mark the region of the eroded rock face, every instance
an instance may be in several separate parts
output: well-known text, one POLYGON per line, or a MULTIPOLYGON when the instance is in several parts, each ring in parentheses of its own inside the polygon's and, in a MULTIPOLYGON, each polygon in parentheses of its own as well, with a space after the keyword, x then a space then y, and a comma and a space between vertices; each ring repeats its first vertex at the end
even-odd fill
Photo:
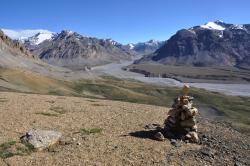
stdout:
POLYGON ((174 136, 180 138, 184 140, 188 140, 189 142, 198 143, 199 141, 198 135, 197 132, 197 124, 196 117, 195 117, 198 113, 198 112, 197 108, 193 107, 193 97, 189 96, 188 97, 189 86, 185 85, 182 91, 182 96, 181 96, 176 99, 175 100, 171 110, 169 111, 168 116, 165 121, 164 135, 170 136, 168 135, 174 136))
POLYGON ((46 130, 36 129, 32 129, 25 134, 25 135, 20 138, 22 143, 28 144, 32 145, 35 150, 40 151, 50 147, 58 143, 60 140, 62 136, 62 133, 56 131, 46 130))

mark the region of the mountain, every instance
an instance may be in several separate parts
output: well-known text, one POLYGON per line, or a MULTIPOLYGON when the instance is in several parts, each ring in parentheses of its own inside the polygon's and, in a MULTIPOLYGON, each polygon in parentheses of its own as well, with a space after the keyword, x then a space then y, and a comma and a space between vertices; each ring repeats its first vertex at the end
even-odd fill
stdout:
POLYGON ((143 55, 152 53, 154 52, 164 44, 164 41, 148 40, 150 41, 145 42, 141 42, 134 44, 132 49, 138 53, 143 55))
POLYGON ((163 41, 149 40, 150 41, 135 43, 136 44, 130 43, 126 45, 123 45, 123 48, 127 50, 132 52, 137 55, 145 55, 150 54, 154 52, 164 44, 165 42, 163 41))
POLYGON ((22 43, 26 43, 32 45, 37 45, 44 41, 44 40, 48 40, 52 38, 54 34, 53 32, 46 30, 42 29, 28 30, 17 30, 5 29, 1 29, 4 33, 12 39, 15 40, 17 40, 22 43))
MULTIPOLYGON (((105 64, 122 60, 130 60, 132 55, 128 52, 118 47, 118 43, 110 39, 100 39, 89 37, 85 37, 75 32, 63 30, 60 33, 52 35, 51 40, 45 40, 37 45, 31 44, 30 40, 24 43, 27 48, 34 54, 44 61, 52 65, 61 66, 73 69, 83 69, 87 66, 93 66, 105 64)), ((31 37, 35 38, 36 36, 31 37)))
POLYGON ((13 41, 12 39, 7 36, 0 30, 0 59, 1 57, 0 66, 2 67, 6 67, 11 65, 16 66, 20 66, 21 64, 19 63, 23 60, 28 60, 35 59, 35 57, 21 44, 17 41, 13 41))
MULTIPOLYGON (((92 76, 88 76, 87 73, 83 72, 72 75, 70 69, 58 67, 59 66, 50 65, 44 62, 36 56, 26 49, 24 45, 16 40, 12 40, 9 36, 5 35, 3 31, 0 31, 0 78, 2 77, 3 71, 7 71, 8 78, 11 77, 11 80, 5 79, 4 85, 13 83, 13 81, 18 83, 14 86, 21 86, 24 82, 28 80, 32 81, 33 76, 35 75, 36 79, 43 77, 49 77, 53 79, 58 79, 63 80, 72 79, 89 78, 92 76), (13 70, 15 73, 19 73, 18 75, 12 74, 13 70), (25 75, 25 77, 19 77, 19 75, 25 75)), ((1 88, 3 82, 4 81, 0 79, 1 88)), ((11 87, 15 85, 10 85, 11 87)))
POLYGON ((135 62, 136 63, 140 63, 155 62, 168 65, 176 65, 199 66, 227 66, 246 67, 250 65, 250 24, 242 24, 238 25, 225 23, 221 21, 217 21, 213 22, 210 22, 203 25, 193 27, 188 29, 184 29, 180 30, 168 40, 167 40, 165 44, 153 53, 135 62))

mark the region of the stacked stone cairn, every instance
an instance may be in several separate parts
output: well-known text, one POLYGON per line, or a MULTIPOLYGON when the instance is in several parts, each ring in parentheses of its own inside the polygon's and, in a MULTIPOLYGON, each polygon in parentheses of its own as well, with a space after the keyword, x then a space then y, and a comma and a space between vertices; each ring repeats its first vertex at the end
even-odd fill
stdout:
POLYGON ((168 113, 168 115, 165 121, 165 126, 163 132, 164 137, 181 139, 187 142, 196 143, 200 142, 199 141, 199 140, 197 132, 197 125, 196 116, 198 112, 197 108, 193 107, 193 97, 189 96, 188 95, 189 90, 189 86, 185 84, 182 90, 182 95, 175 99, 171 109, 168 113))

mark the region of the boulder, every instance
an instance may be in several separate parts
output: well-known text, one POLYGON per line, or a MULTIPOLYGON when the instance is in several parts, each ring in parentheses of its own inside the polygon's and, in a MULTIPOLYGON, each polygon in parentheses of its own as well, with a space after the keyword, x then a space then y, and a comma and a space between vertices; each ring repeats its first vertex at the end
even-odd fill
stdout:
POLYGON ((49 148, 49 147, 54 145, 58 143, 60 140, 62 136, 62 133, 56 131, 46 130, 36 129, 32 129, 25 134, 25 135, 20 138, 22 143, 32 145, 35 150, 40 151, 49 148))

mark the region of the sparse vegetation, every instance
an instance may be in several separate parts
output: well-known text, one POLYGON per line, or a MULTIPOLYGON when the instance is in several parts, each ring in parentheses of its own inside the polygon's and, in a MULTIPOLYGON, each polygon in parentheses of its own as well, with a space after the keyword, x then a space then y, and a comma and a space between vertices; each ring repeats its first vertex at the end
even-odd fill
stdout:
POLYGON ((51 108, 50 106, 50 111, 56 112, 55 113, 45 112, 36 112, 35 114, 46 116, 52 116, 57 117, 62 114, 64 114, 68 111, 66 110, 62 107, 56 106, 52 106, 51 108))
POLYGON ((45 101, 51 104, 55 103, 55 101, 53 100, 47 100, 49 101, 45 101))
POLYGON ((8 142, 2 143, 0 146, 0 156, 1 158, 5 158, 12 157, 14 154, 9 151, 9 150, 12 146, 16 144, 16 141, 10 141, 8 142))
POLYGON ((106 106, 103 104, 93 103, 95 104, 90 104, 93 106, 106 106))
MULTIPOLYGON (((76 82, 72 88, 80 95, 83 91, 88 91, 94 94, 100 95, 105 97, 106 99, 113 100, 125 101, 129 102, 147 104, 161 106, 171 106, 173 100, 180 92, 180 88, 174 87, 163 87, 150 85, 146 85, 142 83, 138 83, 116 79, 109 78, 96 82, 86 81, 76 82)), ((228 96, 213 92, 209 92, 201 89, 193 88, 191 90, 191 95, 195 97, 195 104, 204 108, 214 109, 224 116, 225 120, 229 120, 233 122, 232 125, 237 129, 246 133, 249 133, 250 129, 250 124, 249 126, 250 118, 250 98, 244 97, 228 96)), ((87 97, 94 98, 98 97, 89 96, 87 97)))
POLYGON ((80 133, 84 135, 88 135, 93 134, 101 133, 103 129, 101 128, 94 128, 88 129, 82 128, 81 130, 80 128, 80 133))
MULTIPOLYGON (((21 77, 19 72, 15 71, 8 71, 2 70, 1 73, 2 76, 11 80, 17 81, 17 79, 12 79, 15 77, 19 78, 20 76, 24 82, 20 85, 24 85, 30 89, 31 87, 35 90, 40 89, 35 93, 52 94, 47 91, 52 89, 47 87, 42 92, 40 87, 48 82, 53 82, 53 85, 57 87, 65 87, 66 91, 62 91, 55 95, 67 95, 71 96, 84 97, 90 98, 90 103, 92 99, 105 99, 123 101, 169 107, 172 103, 173 98, 180 93, 180 88, 174 87, 164 87, 144 84, 144 83, 121 80, 110 76, 106 76, 101 79, 97 81, 87 80, 83 80, 75 82, 71 82, 50 80, 46 77, 46 83, 40 85, 41 82, 37 81, 34 84, 34 80, 38 80, 38 76, 31 80, 31 76, 29 77, 25 76, 21 77), (10 78, 10 75, 14 77, 10 78)), ((247 133, 249 133, 250 129, 249 121, 250 113, 249 97, 239 97, 222 95, 218 93, 210 92, 196 88, 192 88, 191 92, 195 99, 195 103, 203 107, 211 109, 211 108, 223 114, 226 119, 234 122, 233 125, 238 129, 247 133)), ((53 108, 54 106, 50 110, 54 112, 40 112, 36 113, 38 114, 46 116, 58 116, 61 114, 65 114, 67 110, 60 108, 53 108)), ((7 102, 7 99, 2 98, 0 102, 7 102)), ((58 99, 64 100, 66 97, 60 96, 58 99)), ((222 72, 229 72, 229 70, 219 70, 222 72)), ((243 70, 240 71, 245 75, 250 72, 242 72, 243 70)), ((235 74, 236 71, 231 71, 235 74)), ((15 83, 19 85, 19 82, 15 83)), ((54 102, 49 102, 52 104, 54 102)))
POLYGON ((5 102, 7 102, 9 100, 5 98, 0 98, 0 103, 5 102))
POLYGON ((38 115, 48 116, 52 116, 57 117, 58 115, 59 114, 45 112, 36 112, 38 113, 34 113, 38 115))
POLYGON ((249 84, 250 78, 250 70, 243 69, 230 67, 204 67, 182 66, 173 66, 157 64, 134 64, 127 67, 131 71, 143 74, 149 77, 166 77, 173 78, 180 81, 187 82, 202 82, 206 83, 210 82, 221 83, 237 83, 248 82, 249 84))
POLYGON ((51 109, 50 110, 55 112, 59 114, 64 114, 68 111, 62 107, 57 106, 53 106, 49 108, 51 109))
POLYGON ((33 150, 33 148, 27 145, 23 145, 23 144, 16 145, 19 144, 15 141, 10 141, 8 142, 2 143, 0 146, 0 158, 5 159, 16 155, 20 155, 21 156, 30 154, 33 150))

